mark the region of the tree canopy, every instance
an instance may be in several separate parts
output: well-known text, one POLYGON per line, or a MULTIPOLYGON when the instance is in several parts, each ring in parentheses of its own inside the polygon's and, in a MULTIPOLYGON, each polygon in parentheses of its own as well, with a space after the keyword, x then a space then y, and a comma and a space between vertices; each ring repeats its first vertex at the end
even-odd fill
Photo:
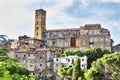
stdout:
POLYGON ((99 58, 100 58, 105 54, 110 54, 111 52, 110 51, 106 49, 103 50, 99 48, 94 47, 96 48, 91 48, 84 51, 79 51, 81 50, 76 49, 72 51, 73 50, 64 50, 64 53, 63 51, 62 56, 65 56, 76 55, 80 57, 85 56, 87 56, 87 62, 88 66, 87 64, 88 70, 91 66, 91 63, 99 58))
POLYGON ((65 78, 63 79, 65 80, 68 78, 71 78, 72 76, 73 68, 71 67, 63 67, 59 69, 58 70, 58 75, 65 78))
POLYGON ((0 48, 0 80, 33 80, 33 76, 30 75, 29 71, 25 68, 21 66, 20 66, 18 62, 14 60, 9 58, 7 55, 8 50, 3 48, 0 48))
POLYGON ((85 76, 87 80, 119 80, 120 78, 120 53, 115 53, 111 54, 107 54, 102 57, 102 58, 96 60, 98 61, 94 61, 92 64, 92 67, 90 69, 86 74, 85 72, 85 76))
POLYGON ((79 77, 79 80, 82 80, 84 76, 83 76, 84 75, 84 71, 80 68, 80 59, 79 58, 76 59, 75 64, 72 67, 63 67, 58 70, 58 74, 59 76, 64 77, 64 80, 68 80, 68 78, 72 79, 72 80, 78 80, 79 77), (80 79, 81 78, 81 79, 80 79))
POLYGON ((75 63, 73 67, 72 80, 78 80, 79 77, 83 78, 81 77, 83 77, 83 73, 84 73, 80 67, 80 59, 78 58, 77 57, 75 63))

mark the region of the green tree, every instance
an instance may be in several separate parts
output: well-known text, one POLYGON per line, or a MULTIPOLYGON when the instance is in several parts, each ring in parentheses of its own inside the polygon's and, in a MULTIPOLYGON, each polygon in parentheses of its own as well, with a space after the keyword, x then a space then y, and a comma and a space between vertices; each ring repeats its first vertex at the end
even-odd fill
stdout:
POLYGON ((3 61, 10 58, 7 56, 8 50, 4 48, 0 47, 0 61, 3 61))
POLYGON ((73 52, 70 50, 64 50, 63 55, 62 53, 63 58, 64 56, 68 56, 73 55, 73 52))
POLYGON ((85 56, 87 56, 87 63, 88 65, 87 66, 88 70, 91 66, 91 63, 99 58, 101 58, 104 54, 108 54, 112 53, 108 50, 107 49, 103 50, 99 48, 98 48, 94 47, 96 48, 91 48, 84 51, 79 51, 81 50, 76 49, 72 51, 73 50, 64 50, 63 54, 61 55, 64 56, 76 55, 80 57, 85 56))
POLYGON ((103 57, 104 54, 108 54, 112 53, 108 50, 107 49, 103 50, 99 48, 95 48, 97 47, 90 49, 89 49, 82 52, 82 56, 87 56, 87 63, 88 65, 87 66, 88 70, 91 66, 91 64, 94 60, 95 61, 99 58, 103 57))
POLYGON ((9 59, 5 60, 5 61, 0 63, 0 80, 32 80, 33 78, 30 74, 28 70, 25 68, 19 65, 17 61, 16 63, 16 61, 11 59, 9 59))
POLYGON ((73 54, 78 56, 82 56, 82 53, 79 49, 75 49, 73 52, 73 54))
POLYGON ((7 56, 8 50, 4 48, 0 47, 0 56, 7 56))
POLYGON ((77 58, 73 67, 72 80, 78 80, 79 77, 83 77, 83 72, 81 68, 80 67, 80 60, 81 59, 77 58))
POLYGON ((85 78, 88 80, 119 80, 120 78, 120 53, 115 53, 111 54, 107 54, 102 57, 102 58, 96 60, 98 61, 94 61, 92 64, 92 67, 90 69, 86 74, 85 72, 85 78))
POLYGON ((72 77, 73 68, 71 67, 63 67, 59 69, 58 70, 58 75, 65 78, 64 79, 64 80, 68 80, 67 79, 72 77))
POLYGON ((7 55, 8 50, 4 48, 0 48, 0 80, 33 80, 33 76, 31 75, 30 75, 29 71, 25 68, 19 65, 19 64, 16 60, 10 59, 7 55))

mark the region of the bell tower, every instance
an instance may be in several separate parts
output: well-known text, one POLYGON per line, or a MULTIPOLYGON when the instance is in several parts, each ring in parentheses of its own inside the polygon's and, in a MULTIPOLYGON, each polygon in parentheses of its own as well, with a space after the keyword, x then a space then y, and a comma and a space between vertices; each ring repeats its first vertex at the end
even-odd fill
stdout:
POLYGON ((42 40, 44 38, 46 29, 46 11, 42 9, 39 9, 35 11, 35 30, 34 35, 35 39, 39 39, 42 40))

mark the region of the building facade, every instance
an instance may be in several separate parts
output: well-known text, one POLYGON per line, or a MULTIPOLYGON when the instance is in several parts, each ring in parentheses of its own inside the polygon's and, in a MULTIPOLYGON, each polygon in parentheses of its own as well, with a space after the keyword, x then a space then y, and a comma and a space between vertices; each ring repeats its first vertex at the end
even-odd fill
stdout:
POLYGON ((87 24, 84 26, 80 26, 80 28, 76 28, 64 29, 58 29, 50 30, 46 30, 46 11, 42 9, 38 9, 40 10, 36 10, 35 19, 35 38, 44 40, 46 43, 48 48, 49 47, 54 46, 61 47, 65 47, 63 48, 69 49, 73 48, 73 49, 77 48, 81 50, 84 50, 88 48, 97 47, 104 49, 107 49, 111 51, 112 43, 111 38, 110 31, 109 31, 106 29, 100 26, 102 25, 98 24, 87 24))
POLYGON ((86 70, 87 70, 87 57, 86 56, 82 57, 74 56, 69 56, 65 57, 59 57, 53 58, 53 64, 54 62, 53 66, 54 66, 53 70, 54 72, 58 72, 58 69, 63 67, 64 66, 72 67, 74 65, 76 58, 79 58, 80 59, 80 63, 81 69, 86 70))

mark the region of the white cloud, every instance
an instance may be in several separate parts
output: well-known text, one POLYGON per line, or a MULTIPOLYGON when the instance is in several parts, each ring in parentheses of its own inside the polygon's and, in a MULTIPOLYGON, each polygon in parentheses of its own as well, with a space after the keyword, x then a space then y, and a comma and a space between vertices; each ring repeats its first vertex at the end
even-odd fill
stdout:
POLYGON ((80 6, 78 7, 83 7, 84 8, 88 6, 89 5, 89 1, 87 0, 80 0, 80 6))
POLYGON ((120 0, 99 0, 103 2, 108 2, 119 3, 120 1, 120 0))
MULTIPOLYGON (((65 26, 67 23, 70 23, 71 21, 75 21, 75 19, 73 17, 68 16, 67 14, 65 14, 64 9, 66 9, 67 7, 71 6, 73 2, 73 0, 60 0, 60 1, 56 1, 55 5, 46 9, 47 10, 47 14, 49 15, 47 16, 47 24, 49 25, 46 27, 49 29, 53 28, 53 24, 56 24, 56 23, 61 23, 61 27, 62 27, 62 25, 64 25, 64 23, 66 23, 65 26)), ((72 11, 71 12, 72 12, 72 11)), ((57 25, 56 25, 57 26, 57 25)), ((56 28, 57 28, 57 27, 56 28)), ((60 27, 59 28, 60 28, 60 27)))
POLYGON ((32 34, 34 30, 32 30, 31 26, 34 26, 34 21, 33 23, 34 17, 34 12, 30 12, 26 7, 26 5, 27 5, 34 2, 34 1, 37 2, 40 0, 0 0, 0 11, 1 9, 0 16, 0 34, 5 34, 13 38, 17 37, 16 38, 18 37, 16 36, 27 34, 27 35, 31 35, 31 32, 32 34), (26 31, 24 30, 25 28, 26 30, 26 31), (30 32, 27 31, 31 30, 30 31, 30 32))

